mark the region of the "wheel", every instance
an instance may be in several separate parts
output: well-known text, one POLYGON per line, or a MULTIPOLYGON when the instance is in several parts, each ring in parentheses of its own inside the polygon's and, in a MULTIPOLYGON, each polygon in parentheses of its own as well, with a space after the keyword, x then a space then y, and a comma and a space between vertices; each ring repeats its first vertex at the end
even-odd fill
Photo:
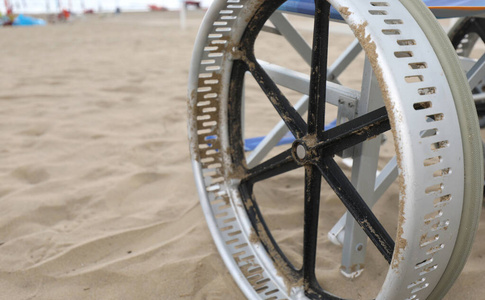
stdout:
POLYGON ((484 29, 485 21, 483 18, 477 17, 463 17, 458 20, 449 31, 448 35, 458 55, 464 57, 469 57, 478 40, 481 39, 483 42, 485 38, 485 33, 484 29))
POLYGON ((480 59, 484 53, 483 43, 485 42, 485 19, 477 17, 465 17, 459 19, 450 30, 448 35, 457 53, 461 57, 463 69, 470 74, 468 75, 474 97, 480 125, 481 129, 485 127, 485 80, 484 82, 485 75, 483 59, 480 59))
MULTIPOLYGON (((460 58, 463 70, 467 73, 467 77, 472 91, 479 121, 480 128, 485 128, 485 49, 484 45, 485 41, 485 19, 477 17, 465 17, 459 19, 450 30, 448 34, 453 46, 460 58)), ((483 146, 485 150, 485 142, 482 142, 483 146)))
MULTIPOLYGON (((196 42, 189 78, 189 139, 195 177, 201 203, 212 235, 223 260, 242 291, 249 299, 337 299, 342 298, 419 299, 442 297, 453 283, 469 252, 477 224, 483 181, 482 158, 480 139, 473 103, 455 56, 439 26, 420 1, 388 1, 384 2, 337 0, 329 1, 351 29, 366 55, 359 88, 342 80, 326 81, 329 19, 329 3, 318 0, 314 23, 311 67, 307 77, 277 65, 256 60, 266 55, 268 60, 285 52, 276 43, 271 53, 257 50, 263 26, 283 1, 233 0, 214 2, 203 22, 196 42), (340 213, 348 209, 343 249, 351 249, 340 255, 353 257, 366 246, 361 243, 349 248, 353 235, 359 232, 350 227, 360 227, 372 243, 368 250, 366 271, 371 277, 359 282, 363 278, 336 284, 341 269, 333 253, 340 251, 321 234, 323 225, 337 221, 341 215, 334 216, 336 201, 343 203, 340 213), (247 138, 257 132, 273 112, 296 138, 291 145, 274 147, 257 159, 245 149, 247 138), (380 213, 370 208, 396 175, 399 168, 395 199, 379 200, 380 213), (304 114, 304 95, 298 103, 285 94, 308 93, 308 113, 304 114), (341 161, 339 155, 353 157, 352 175, 341 161), (378 157, 388 155, 385 151, 395 151, 395 156, 383 167, 378 157), (380 149, 382 134, 389 136, 390 150, 380 149), (325 131, 325 124, 336 116, 338 126, 325 131), (303 219, 288 218, 299 206, 303 219), (296 231, 286 225, 302 225, 302 230, 296 231), (260 103, 264 100, 273 110, 267 109, 260 103), (276 225, 274 219, 282 216, 284 220, 276 225), (350 102, 356 109, 349 113, 350 102), (374 176, 378 170, 385 177, 374 176), (304 82, 310 83, 305 92, 304 82)), ((302 67, 288 59, 282 59, 296 69, 302 67)))

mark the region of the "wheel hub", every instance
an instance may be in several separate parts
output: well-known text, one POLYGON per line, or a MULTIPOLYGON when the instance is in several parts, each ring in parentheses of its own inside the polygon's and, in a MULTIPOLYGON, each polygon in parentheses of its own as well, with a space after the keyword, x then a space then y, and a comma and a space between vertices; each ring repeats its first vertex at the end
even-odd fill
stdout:
POLYGON ((298 139, 294 141, 291 148, 293 159, 300 165, 304 165, 313 163, 320 156, 320 152, 312 145, 316 145, 317 143, 316 137, 308 135, 302 139, 298 139))

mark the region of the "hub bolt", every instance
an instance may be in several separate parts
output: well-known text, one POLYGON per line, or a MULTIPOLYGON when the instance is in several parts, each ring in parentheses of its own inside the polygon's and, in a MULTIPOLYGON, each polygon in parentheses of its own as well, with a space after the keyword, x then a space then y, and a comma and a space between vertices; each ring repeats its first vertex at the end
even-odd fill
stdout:
POLYGON ((296 153, 298 158, 302 160, 306 157, 306 151, 305 147, 301 144, 299 144, 296 149, 296 153))

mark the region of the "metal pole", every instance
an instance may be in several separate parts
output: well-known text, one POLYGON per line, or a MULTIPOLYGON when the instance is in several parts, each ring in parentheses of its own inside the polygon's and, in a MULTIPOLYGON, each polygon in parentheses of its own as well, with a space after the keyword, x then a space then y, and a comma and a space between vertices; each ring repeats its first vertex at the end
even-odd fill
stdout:
POLYGON ((185 29, 186 27, 186 9, 185 0, 180 0, 181 7, 180 14, 181 29, 185 29))

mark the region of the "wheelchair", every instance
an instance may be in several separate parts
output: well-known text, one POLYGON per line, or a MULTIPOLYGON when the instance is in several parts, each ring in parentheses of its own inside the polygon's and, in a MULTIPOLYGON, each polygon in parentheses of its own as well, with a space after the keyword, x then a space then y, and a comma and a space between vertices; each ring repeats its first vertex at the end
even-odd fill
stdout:
POLYGON ((439 1, 401 0, 362 1, 358 0, 215 0, 205 17, 196 40, 189 77, 188 131, 193 170, 202 208, 215 243, 231 274, 247 299, 442 299, 465 265, 478 226, 483 196, 483 155, 479 121, 484 126, 485 57, 473 58, 474 49, 485 36, 485 25, 478 15, 485 13, 485 7, 473 6, 473 0, 458 0, 456 5, 440 6, 439 1), (446 35, 436 18, 462 17, 446 35))

